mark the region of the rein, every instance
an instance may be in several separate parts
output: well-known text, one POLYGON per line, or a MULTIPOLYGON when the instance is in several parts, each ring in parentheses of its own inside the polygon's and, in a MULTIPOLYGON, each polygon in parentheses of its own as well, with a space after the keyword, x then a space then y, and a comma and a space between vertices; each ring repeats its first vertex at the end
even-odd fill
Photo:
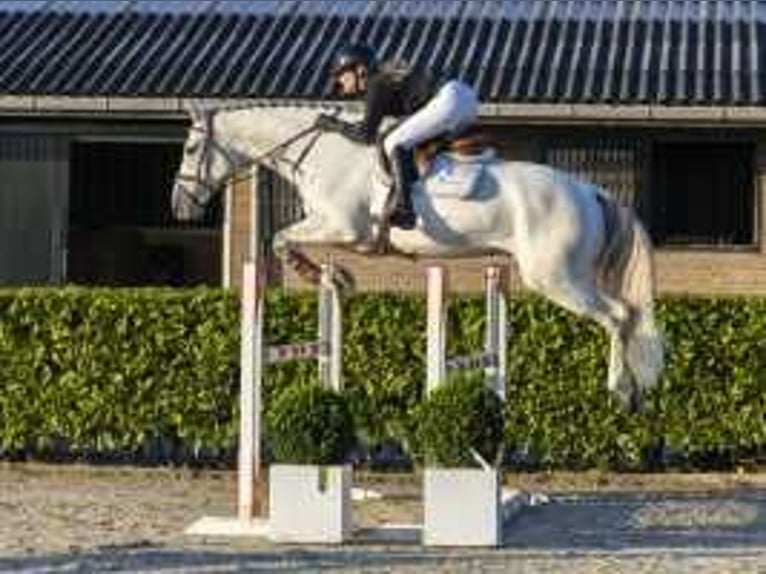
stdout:
MULTIPOLYGON (((299 171, 301 165, 313 147, 316 142, 322 134, 317 126, 313 125, 298 132, 284 141, 274 146, 265 152, 254 157, 236 166, 237 170, 244 169, 263 162, 263 161, 271 158, 280 159, 291 164, 294 171, 299 171), (299 155, 297 161, 291 161, 286 158, 281 158, 275 155, 279 152, 285 151, 293 144, 299 141, 314 132, 314 136, 304 148, 299 155)), ((238 182, 238 179, 233 180, 238 182)))

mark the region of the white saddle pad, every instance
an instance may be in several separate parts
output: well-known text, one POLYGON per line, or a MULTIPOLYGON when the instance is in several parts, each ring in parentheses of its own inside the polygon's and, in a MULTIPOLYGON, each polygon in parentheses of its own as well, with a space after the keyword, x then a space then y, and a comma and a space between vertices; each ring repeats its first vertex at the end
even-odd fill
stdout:
POLYGON ((480 154, 470 156, 447 153, 441 153, 433 160, 431 168, 424 178, 425 193, 438 197, 448 197, 456 199, 469 199, 477 190, 488 162, 495 158, 495 150, 490 148, 480 154))

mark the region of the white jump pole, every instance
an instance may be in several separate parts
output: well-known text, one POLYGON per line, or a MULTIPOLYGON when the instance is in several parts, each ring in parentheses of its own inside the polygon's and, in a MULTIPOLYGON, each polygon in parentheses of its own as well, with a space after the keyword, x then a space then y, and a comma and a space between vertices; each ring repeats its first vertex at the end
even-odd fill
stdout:
POLYGON ((342 355, 342 324, 340 299, 337 287, 333 281, 334 271, 331 263, 322 264, 322 270, 319 291, 318 321, 319 329, 319 338, 321 345, 318 361, 320 380, 325 387, 340 391, 342 387, 341 371, 342 355))
POLYGON ((488 385, 495 390, 501 399, 505 401, 506 393, 505 389, 507 368, 506 346, 507 324, 507 311, 506 300, 502 289, 501 274, 501 269, 495 265, 485 270, 485 300, 486 310, 485 315, 486 319, 485 334, 485 353, 496 358, 495 362, 484 368, 488 385))
POLYGON ((444 297, 446 286, 446 273, 444 268, 439 266, 430 266, 427 270, 427 358, 426 391, 429 392, 435 389, 444 382, 446 375, 446 310, 444 304, 444 297))
POLYGON ((263 344, 264 292, 266 281, 264 262, 260 248, 259 201, 258 185, 259 177, 258 164, 250 167, 250 188, 248 258, 243 265, 241 316, 240 435, 238 466, 238 518, 242 521, 249 521, 264 514, 262 495, 264 491, 261 458, 262 414, 262 380, 265 348, 263 344))
POLYGON ((260 450, 262 405, 261 404, 261 384, 264 359, 263 354, 263 281, 259 275, 259 270, 255 262, 249 261, 243 265, 243 274, 241 316, 241 368, 240 401, 240 436, 238 470, 238 519, 248 522, 262 513, 258 498, 258 484, 261 478, 261 454, 260 450))

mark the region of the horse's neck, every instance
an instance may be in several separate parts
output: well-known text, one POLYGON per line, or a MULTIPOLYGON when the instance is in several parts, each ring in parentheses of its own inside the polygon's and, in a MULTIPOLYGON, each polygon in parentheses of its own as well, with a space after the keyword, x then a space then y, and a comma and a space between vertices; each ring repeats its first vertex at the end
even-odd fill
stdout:
POLYGON ((216 130, 225 139, 227 144, 240 153, 253 157, 266 155, 298 133, 312 125, 315 114, 310 114, 308 110, 296 110, 289 114, 286 108, 250 108, 239 110, 234 110, 217 114, 216 121, 216 130))
MULTIPOLYGON (((306 177, 309 181, 302 181, 301 195, 318 193, 327 197, 345 194, 358 195, 369 193, 370 181, 374 164, 374 152, 370 148, 356 144, 337 134, 325 134, 313 141, 314 134, 308 134, 303 138, 294 142, 285 149, 280 151, 280 156, 289 161, 279 162, 268 162, 280 175, 291 178, 298 176, 306 177), (294 171, 296 163, 300 163, 300 174, 294 171)), ((286 107, 256 108, 232 111, 219 114, 216 129, 227 141, 228 146, 252 160, 269 153, 313 125, 320 110, 315 108, 286 107)))

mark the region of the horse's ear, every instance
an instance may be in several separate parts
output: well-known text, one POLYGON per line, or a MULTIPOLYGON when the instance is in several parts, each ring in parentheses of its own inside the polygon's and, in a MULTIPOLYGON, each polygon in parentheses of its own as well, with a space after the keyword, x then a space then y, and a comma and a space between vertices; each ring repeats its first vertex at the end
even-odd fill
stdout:
POLYGON ((198 122, 202 117, 202 113, 199 107, 193 104, 189 104, 187 108, 190 118, 193 124, 198 122))

